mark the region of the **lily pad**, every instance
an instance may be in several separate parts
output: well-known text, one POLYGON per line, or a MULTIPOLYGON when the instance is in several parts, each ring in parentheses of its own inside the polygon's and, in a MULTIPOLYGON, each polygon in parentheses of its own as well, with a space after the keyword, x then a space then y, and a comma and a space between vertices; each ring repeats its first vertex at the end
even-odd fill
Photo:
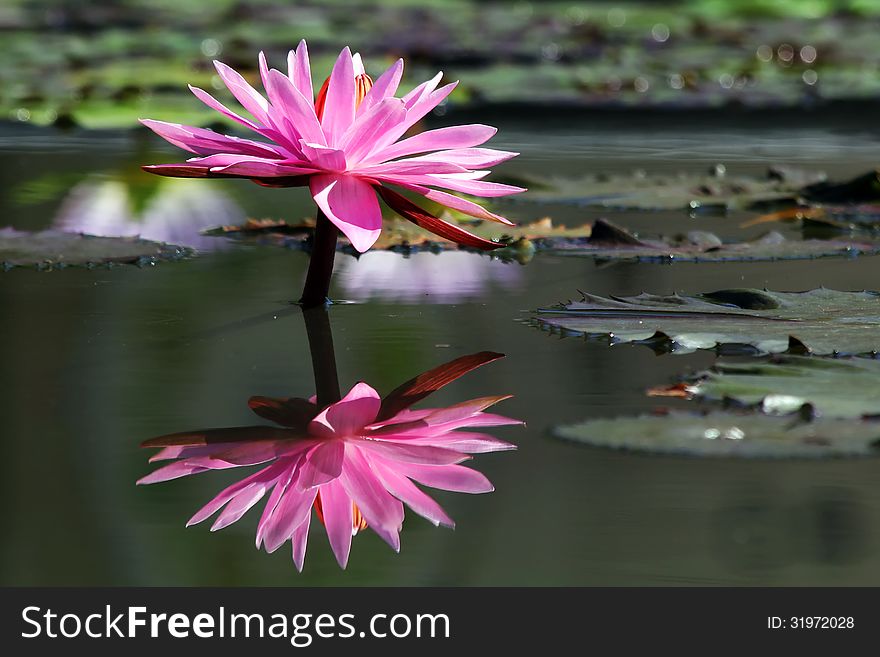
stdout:
POLYGON ((806 458, 880 456, 880 422, 842 419, 822 419, 804 422, 798 418, 716 411, 706 414, 694 414, 683 412, 670 412, 660 415, 599 419, 553 428, 556 437, 592 446, 645 452, 710 457, 765 458, 806 458))
POLYGON ((0 268, 7 270, 17 267, 36 267, 42 269, 58 269, 70 266, 91 266, 117 264, 151 265, 160 261, 177 260, 193 255, 192 249, 131 237, 100 237, 56 231, 24 232, 9 228, 0 229, 0 268))
POLYGON ((880 224, 880 171, 873 170, 841 183, 824 181, 808 185, 801 190, 795 205, 756 217, 743 223, 744 227, 763 223, 796 221, 802 223, 807 229, 820 229, 829 228, 846 231, 865 229, 876 230, 880 224))
POLYGON ((709 262, 785 260, 840 256, 851 257, 880 253, 880 243, 869 240, 788 240, 780 233, 772 231, 752 241, 725 243, 713 233, 702 231, 691 231, 684 235, 651 239, 643 239, 602 219, 595 221, 591 236, 580 238, 557 237, 543 238, 534 245, 540 250, 548 250, 557 255, 593 257, 598 260, 616 261, 667 262, 709 262))
POLYGON ((640 294, 632 297, 603 297, 585 294, 582 300, 538 310, 538 321, 542 326, 592 337, 607 336, 612 343, 642 343, 666 350, 681 352, 738 345, 754 353, 799 353, 855 355, 880 352, 880 293, 868 291, 848 292, 820 288, 805 292, 781 292, 753 289, 731 289, 693 296, 640 294))
POLYGON ((518 200, 524 202, 553 202, 618 209, 659 210, 680 210, 724 213, 733 209, 741 209, 795 202, 804 186, 823 180, 824 174, 772 168, 762 177, 728 176, 722 167, 716 167, 704 174, 682 173, 670 175, 637 173, 629 175, 615 175, 597 174, 578 179, 528 180, 529 193, 518 200))
POLYGON ((776 222, 800 222, 804 228, 804 234, 820 234, 830 230, 838 232, 849 232, 861 230, 875 231, 880 228, 880 205, 874 204, 828 205, 800 205, 761 215, 742 223, 741 227, 748 227, 753 225, 776 222))
MULTIPOLYGON (((762 261, 844 256, 872 255, 880 253, 880 242, 868 240, 788 240, 778 232, 771 232, 755 240, 738 243, 724 243, 712 233, 697 231, 674 237, 642 238, 604 219, 574 227, 554 224, 551 218, 546 217, 520 226, 512 226, 477 220, 458 223, 477 236, 508 245, 491 253, 496 258, 526 262, 537 252, 549 252, 555 255, 591 257, 603 261, 680 262, 762 261)), ((253 243, 305 250, 310 248, 314 224, 311 219, 295 225, 270 219, 252 219, 242 226, 227 226, 207 231, 208 235, 231 237, 253 243)), ((409 222, 394 218, 386 218, 382 233, 372 249, 412 253, 423 251, 472 250, 441 238, 409 222)), ((337 247, 342 252, 355 253, 349 242, 341 235, 337 247)), ((446 221, 455 221, 454 217, 443 215, 446 221)))
MULTIPOLYGON (((556 226, 548 217, 518 227, 480 220, 459 221, 453 216, 445 213, 441 216, 445 221, 456 222, 470 232, 482 238, 507 243, 524 252, 528 249, 534 250, 533 245, 524 246, 523 241, 551 239, 573 239, 590 236, 592 228, 591 223, 576 227, 556 226)), ((269 219, 251 219, 243 226, 225 226, 208 231, 204 234, 230 237, 253 243, 274 245, 294 249, 309 250, 314 227, 314 219, 307 219, 295 225, 269 219)), ((396 217, 384 218, 382 233, 371 249, 397 251, 408 253, 422 251, 440 251, 460 248, 458 244, 444 239, 409 222, 396 217)), ((343 235, 338 238, 337 247, 340 251, 356 253, 343 235)), ((509 251, 506 255, 511 258, 515 252, 509 251)))
POLYGON ((797 410, 807 404, 824 417, 851 418, 880 415, 880 360, 866 359, 831 359, 787 355, 773 357, 763 361, 736 362, 720 361, 708 370, 689 378, 682 388, 687 397, 711 400, 732 400, 740 404, 756 406, 769 414, 784 414, 797 410))

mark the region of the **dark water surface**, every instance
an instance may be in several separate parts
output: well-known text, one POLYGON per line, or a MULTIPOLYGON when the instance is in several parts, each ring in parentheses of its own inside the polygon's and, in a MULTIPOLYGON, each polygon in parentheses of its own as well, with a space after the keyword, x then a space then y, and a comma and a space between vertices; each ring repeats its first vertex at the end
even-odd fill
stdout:
MULTIPOLYGON (((496 492, 482 496, 436 493, 458 526, 454 531, 439 529, 408 513, 398 556, 368 530, 355 539, 348 571, 337 569, 322 531, 313 531, 304 573, 296 573, 286 547, 269 556, 252 546, 258 510, 215 535, 205 525, 184 529, 191 514, 240 473, 210 473, 145 488, 133 483, 152 469, 138 443, 152 436, 191 429, 255 424, 246 400, 252 395, 309 396, 314 387, 302 315, 295 305, 308 261, 304 253, 229 245, 190 261, 156 266, 50 272, 16 270, 1 275, 0 479, 4 520, 0 569, 1 584, 263 585, 694 584, 880 584, 880 462, 871 459, 815 462, 768 462, 652 457, 585 448, 553 440, 547 432, 553 424, 650 410, 658 402, 644 397, 643 389, 712 363, 713 353, 657 356, 646 348, 560 338, 528 326, 529 309, 577 296, 578 288, 600 294, 707 291, 727 287, 877 289, 878 261, 874 258, 751 264, 627 264, 599 267, 589 260, 540 256, 524 267, 465 253, 340 257, 332 295, 355 302, 330 309, 339 376, 344 389, 362 379, 383 393, 423 371, 464 354, 490 349, 508 355, 437 393, 432 401, 441 406, 476 396, 513 393, 497 410, 527 420, 528 428, 509 427, 491 432, 520 446, 519 451, 478 456, 473 464, 495 482, 496 492)), ((34 230, 52 225, 120 227, 140 222, 132 232, 208 248, 187 225, 237 222, 246 216, 295 219, 311 212, 303 190, 274 190, 217 181, 160 181, 140 173, 136 165, 173 157, 141 133, 95 137, 5 130, 0 135, 0 223, 34 230)), ((875 166, 880 137, 860 129, 669 127, 650 125, 508 126, 493 145, 525 153, 504 172, 574 175, 582 172, 700 170, 722 161, 731 173, 759 173, 772 162, 821 169, 838 178, 875 166)), ((520 202, 502 208, 520 221, 548 215, 573 223, 605 215, 631 228, 668 232, 697 226, 740 238, 739 216, 690 218, 684 213, 614 213, 520 202)))

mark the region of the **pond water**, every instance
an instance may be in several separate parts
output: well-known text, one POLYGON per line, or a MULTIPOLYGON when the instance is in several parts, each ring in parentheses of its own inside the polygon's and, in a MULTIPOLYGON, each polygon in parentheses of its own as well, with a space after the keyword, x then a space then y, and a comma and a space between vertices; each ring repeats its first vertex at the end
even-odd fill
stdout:
MULTIPOLYGON (((467 253, 339 256, 332 296, 352 302, 330 309, 338 375, 344 389, 363 379, 384 394, 412 376, 464 354, 490 349, 507 355, 436 393, 437 406, 492 394, 514 393, 497 411, 526 420, 528 428, 506 427, 491 433, 519 445, 519 451, 477 456, 474 464, 497 488, 490 495, 436 494, 457 525, 456 530, 437 529, 409 512, 398 555, 367 530, 355 539, 348 571, 338 570, 323 533, 314 530, 304 572, 298 575, 285 548, 269 556, 252 545, 258 510, 218 534, 183 525, 193 512, 240 474, 210 473, 145 488, 133 483, 152 469, 138 443, 156 435, 193 429, 255 424, 246 400, 252 395, 309 396, 314 390, 308 343, 297 299, 308 262, 304 253, 224 243, 196 235, 199 227, 257 217, 296 219, 311 213, 303 190, 270 190, 239 182, 158 180, 140 172, 137 165, 174 157, 146 133, 64 134, 7 128, 0 132, 1 223, 29 230, 62 225, 92 232, 132 232, 202 248, 200 258, 157 266, 47 272, 19 269, 0 275, 2 372, 0 380, 0 482, 4 511, 0 580, 5 585, 609 585, 666 584, 880 585, 880 464, 877 460, 781 461, 704 460, 619 453, 560 442, 548 435, 551 426, 595 417, 636 414, 658 405, 643 390, 712 363, 713 353, 657 356, 647 348, 553 336, 528 325, 530 309, 578 296, 577 289, 603 295, 679 291, 692 293, 730 287, 877 289, 877 258, 745 264, 627 264, 597 266, 592 260, 539 255, 524 267, 467 253)), ((503 173, 572 176, 588 172, 701 171, 720 161, 732 173, 759 173, 772 163, 824 170, 839 179, 875 166, 880 136, 872 126, 795 117, 769 123, 634 117, 503 121, 494 146, 523 152, 503 173)), ((565 224, 606 216, 631 229, 667 233, 696 227, 739 238, 757 233, 736 228, 746 214, 690 217, 684 212, 611 212, 566 205, 508 202, 499 207, 520 222, 548 215, 565 224)))

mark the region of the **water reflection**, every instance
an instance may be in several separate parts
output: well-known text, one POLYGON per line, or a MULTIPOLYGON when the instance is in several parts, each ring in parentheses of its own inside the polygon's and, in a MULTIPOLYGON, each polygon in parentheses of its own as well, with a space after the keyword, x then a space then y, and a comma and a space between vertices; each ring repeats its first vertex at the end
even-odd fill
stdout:
POLYGON ((793 499, 777 489, 757 487, 744 495, 740 490, 735 497, 728 495, 724 504, 713 513, 712 531, 713 553, 734 572, 761 577, 785 569, 813 563, 839 567, 862 560, 867 551, 869 522, 862 501, 853 489, 839 486, 815 486, 808 489, 805 496, 793 499))
POLYGON ((422 252, 413 254, 405 258, 394 252, 370 251, 356 259, 350 258, 340 259, 335 272, 336 280, 346 295, 358 300, 378 299, 389 302, 456 303, 481 298, 494 288, 508 292, 518 290, 522 284, 522 270, 519 264, 502 261, 476 253, 461 251, 447 251, 439 253, 422 252))
POLYGON ((317 394, 309 399, 252 397, 247 401, 253 413, 275 424, 180 432, 148 440, 143 446, 161 449, 149 461, 172 461, 139 480, 138 484, 151 484, 208 471, 259 465, 263 467, 223 490, 195 514, 186 525, 198 524, 219 512, 211 531, 230 526, 268 494, 256 532, 256 545, 272 553, 290 540, 295 566, 302 571, 313 512, 325 529, 338 564, 346 568, 353 536, 369 527, 398 552, 405 505, 436 525, 455 526, 451 517, 415 483, 438 489, 470 493, 492 492, 493 486, 482 473, 460 464, 473 454, 514 449, 514 445, 482 432, 483 428, 523 424, 517 420, 486 411, 511 395, 486 396, 441 408, 412 408, 415 404, 473 370, 502 357, 499 353, 482 352, 458 358, 414 377, 382 398, 368 383, 358 382, 340 399, 332 342, 325 308, 304 311, 312 356, 317 394))
POLYGON ((118 178, 93 177, 76 185, 64 200, 54 221, 54 227, 61 230, 100 236, 139 236, 147 239, 190 247, 205 251, 220 249, 228 244, 225 240, 200 234, 204 229, 224 225, 240 225, 246 218, 244 210, 221 191, 173 179, 163 180, 147 189, 129 184, 118 178))

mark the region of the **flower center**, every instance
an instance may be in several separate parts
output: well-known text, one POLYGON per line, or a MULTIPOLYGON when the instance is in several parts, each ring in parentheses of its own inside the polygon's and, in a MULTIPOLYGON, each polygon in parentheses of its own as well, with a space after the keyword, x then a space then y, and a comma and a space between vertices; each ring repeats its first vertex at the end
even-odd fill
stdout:
MULTIPOLYGON (((355 108, 359 107, 364 98, 373 85, 373 81, 371 77, 365 73, 358 73, 355 78, 355 108)), ((317 95, 315 103, 315 108, 318 119, 323 120, 324 111, 330 78, 328 77, 324 82, 317 95)))
MULTIPOLYGON (((368 524, 356 504, 352 501, 352 522, 353 534, 354 534, 367 528, 368 524)), ((314 508, 317 516, 321 523, 326 526, 324 519, 323 511, 320 492, 315 497, 314 508)))

